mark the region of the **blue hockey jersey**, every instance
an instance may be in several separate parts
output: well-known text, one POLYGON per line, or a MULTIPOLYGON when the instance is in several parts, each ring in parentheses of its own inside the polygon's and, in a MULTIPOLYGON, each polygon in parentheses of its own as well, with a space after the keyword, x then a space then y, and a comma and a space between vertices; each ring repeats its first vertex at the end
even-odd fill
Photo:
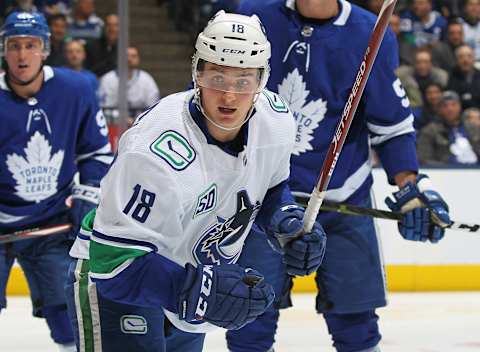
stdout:
MULTIPOLYGON (((296 144, 291 161, 290 188, 297 194, 309 195, 313 188, 355 78, 376 20, 374 15, 344 0, 339 0, 340 12, 336 17, 326 21, 318 21, 302 17, 295 9, 293 0, 271 0, 264 2, 245 0, 240 5, 239 12, 248 15, 255 13, 260 17, 272 45, 271 74, 268 84, 269 89, 279 93, 289 105, 297 121, 296 144)), ((394 72, 398 64, 397 43, 393 33, 388 30, 380 49, 358 109, 329 185, 326 197, 330 200, 355 203, 368 196, 372 183, 370 153, 370 144, 375 148, 391 183, 396 174, 402 171, 417 171, 413 117, 406 94, 394 72)))
POLYGON ((425 23, 409 9, 401 13, 400 28, 402 37, 403 39, 413 43, 417 47, 422 47, 428 45, 433 45, 439 42, 443 38, 447 25, 447 21, 441 14, 436 11, 432 11, 429 15, 429 20, 425 23))
POLYGON ((112 159, 111 149, 107 138, 108 132, 106 122, 96 102, 95 93, 90 87, 88 81, 81 75, 71 70, 43 66, 44 81, 38 93, 29 99, 24 99, 16 95, 8 86, 5 73, 0 75, 0 119, 2 127, 0 133, 0 231, 28 226, 43 221, 65 210, 65 199, 69 196, 75 175, 78 171, 80 175, 80 183, 98 183, 105 174, 112 159))

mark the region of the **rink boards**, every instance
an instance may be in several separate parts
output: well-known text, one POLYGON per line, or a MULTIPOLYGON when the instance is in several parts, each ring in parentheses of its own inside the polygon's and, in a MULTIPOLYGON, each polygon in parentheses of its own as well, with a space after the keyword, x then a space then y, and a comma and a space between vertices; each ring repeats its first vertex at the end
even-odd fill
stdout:
MULTIPOLYGON (((388 220, 378 220, 377 224, 380 230, 384 259, 386 266, 387 286, 390 291, 431 291, 480 290, 480 231, 473 233, 458 231, 447 230, 445 238, 439 244, 417 243, 403 240, 397 231, 396 222, 388 220)), ((451 218, 457 221, 480 224, 480 169, 429 169, 422 171, 428 174, 436 188, 447 201, 450 207, 451 218)), ((388 210, 384 204, 384 198, 397 188, 388 185, 384 171, 380 169, 374 169, 374 190, 378 208, 388 210)), ((7 294, 28 294, 28 288, 20 268, 14 266, 7 289, 7 294)), ((294 290, 298 292, 311 292, 315 290, 313 276, 305 278, 296 278, 294 290)))

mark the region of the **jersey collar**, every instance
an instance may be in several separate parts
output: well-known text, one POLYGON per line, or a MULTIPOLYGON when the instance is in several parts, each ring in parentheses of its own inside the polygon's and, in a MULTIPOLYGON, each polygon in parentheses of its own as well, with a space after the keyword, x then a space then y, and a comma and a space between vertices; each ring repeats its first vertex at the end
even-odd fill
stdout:
MULTIPOLYGON (((237 157, 242 150, 234 150, 233 145, 236 141, 238 143, 237 139, 233 142, 226 142, 228 143, 221 142, 212 137, 209 133, 205 121, 206 119, 194 101, 194 98, 192 97, 189 103, 189 111, 191 116, 195 123, 200 129, 205 136, 206 140, 208 144, 212 144, 217 146, 225 152, 233 156, 237 157)), ((245 123, 242 127, 240 131, 240 136, 237 136, 237 138, 242 138, 243 146, 247 146, 248 134, 248 129, 249 123, 245 123)))
MULTIPOLYGON (((46 65, 41 69, 43 69, 44 77, 44 83, 54 77, 54 72, 52 68, 52 67, 46 65)), ((0 89, 10 91, 10 89, 7 83, 6 78, 6 72, 2 72, 0 75, 0 89)))

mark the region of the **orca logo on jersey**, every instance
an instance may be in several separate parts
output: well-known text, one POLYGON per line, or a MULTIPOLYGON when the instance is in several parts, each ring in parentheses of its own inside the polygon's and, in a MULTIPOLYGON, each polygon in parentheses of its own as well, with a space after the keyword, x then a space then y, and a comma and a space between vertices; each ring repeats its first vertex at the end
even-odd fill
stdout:
POLYGON ((186 169, 194 160, 196 156, 196 152, 188 142, 186 138, 176 131, 172 130, 169 130, 162 133, 150 146, 150 150, 168 163, 173 169, 180 171, 186 169))
POLYGON ((213 282, 213 273, 212 266, 208 265, 203 267, 202 282, 200 289, 200 293, 199 298, 196 309, 195 314, 197 320, 202 320, 205 315, 208 305, 207 299, 210 295, 213 282))
POLYGON ((211 211, 216 208, 217 202, 217 184, 212 184, 209 188, 198 197, 197 203, 193 217, 194 218, 199 215, 205 214, 211 211))
POLYGON ((230 264, 235 263, 238 259, 242 250, 245 239, 260 207, 260 202, 252 204, 246 191, 243 190, 237 193, 237 203, 235 215, 225 220, 217 216, 217 221, 206 230, 201 236, 193 248, 192 253, 198 263, 207 264, 230 264))

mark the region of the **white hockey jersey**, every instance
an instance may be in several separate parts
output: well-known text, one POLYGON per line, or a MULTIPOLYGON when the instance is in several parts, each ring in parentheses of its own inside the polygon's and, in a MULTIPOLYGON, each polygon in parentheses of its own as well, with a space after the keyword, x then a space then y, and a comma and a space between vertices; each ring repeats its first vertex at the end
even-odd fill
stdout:
MULTIPOLYGON (((98 284, 113 279, 129 266, 131 271, 137 258, 149 253, 156 253, 183 270, 185 263, 208 264, 235 263, 240 256, 245 239, 261 207, 278 207, 280 204, 262 204, 267 191, 287 181, 289 176, 289 160, 295 137, 295 125, 294 118, 278 96, 268 91, 263 92, 256 103, 255 111, 244 130, 249 131, 245 138, 246 144, 240 153, 229 153, 211 141, 211 137, 206 136, 195 119, 200 113, 192 102, 193 90, 168 96, 138 118, 133 127, 122 136, 116 159, 101 184, 101 199, 96 215, 90 244, 91 276, 98 284), (119 248, 123 252, 119 260, 119 248)), ((189 331, 205 331, 206 323, 193 325, 177 320, 178 315, 169 308, 166 315, 179 328, 189 331)), ((151 291, 162 295, 162 277, 156 282, 136 282, 137 290, 139 284, 151 291)), ((141 289, 134 302, 143 302, 141 289)), ((126 291, 131 283, 125 282, 126 291)))

